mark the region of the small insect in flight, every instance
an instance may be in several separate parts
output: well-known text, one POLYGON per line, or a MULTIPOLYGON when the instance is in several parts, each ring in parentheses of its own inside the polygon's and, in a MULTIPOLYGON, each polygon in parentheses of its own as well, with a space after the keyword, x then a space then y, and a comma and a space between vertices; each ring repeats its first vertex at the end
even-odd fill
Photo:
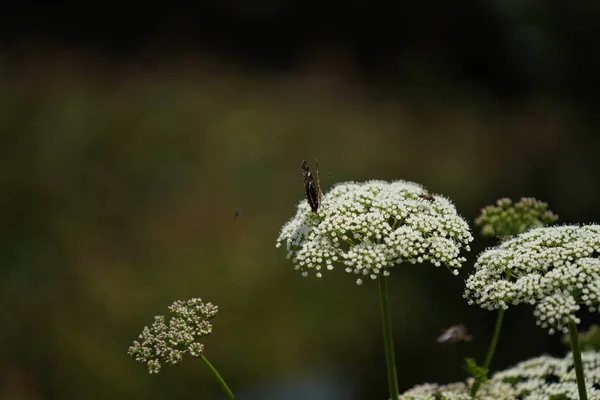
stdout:
POLYGON ((419 195, 420 198, 431 202, 435 201, 435 198, 431 195, 428 193, 424 192, 420 194, 419 195))
POLYGON ((465 325, 461 324, 455 325, 450 327, 443 332, 437 339, 437 343, 450 343, 467 342, 472 340, 472 336, 468 334, 465 325))
POLYGON ((307 163, 304 159, 302 162, 302 168, 303 178, 306 196, 308 202, 313 212, 316 213, 321 205, 322 198, 323 194, 320 185, 318 165, 318 161, 319 160, 315 159, 316 165, 316 175, 317 173, 316 185, 307 163))
POLYGON ((234 218, 241 217, 242 213, 242 210, 240 209, 238 209, 235 211, 234 218))

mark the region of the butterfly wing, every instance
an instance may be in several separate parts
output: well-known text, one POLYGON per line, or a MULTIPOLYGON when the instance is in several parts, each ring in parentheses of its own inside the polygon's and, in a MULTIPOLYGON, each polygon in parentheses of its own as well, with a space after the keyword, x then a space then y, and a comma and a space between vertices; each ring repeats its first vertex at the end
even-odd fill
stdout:
POLYGON ((307 200, 310 206, 312 211, 316 213, 320 205, 321 194, 320 187, 317 189, 313 178, 307 163, 304 159, 302 162, 302 169, 305 191, 307 200))
POLYGON ((319 168, 318 161, 315 157, 317 180, 317 209, 320 207, 322 200, 323 195, 320 184, 319 173, 319 168))

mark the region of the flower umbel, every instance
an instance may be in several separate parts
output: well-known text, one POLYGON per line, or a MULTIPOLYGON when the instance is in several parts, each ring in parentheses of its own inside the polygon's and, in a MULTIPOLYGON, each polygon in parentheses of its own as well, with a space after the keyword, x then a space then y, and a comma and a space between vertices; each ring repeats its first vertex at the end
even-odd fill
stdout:
MULTIPOLYGON (((347 182, 336 185, 324 197, 317 214, 312 212, 306 200, 299 202, 295 217, 285 224, 277 241, 277 248, 285 242, 289 257, 305 277, 311 269, 320 278, 323 270, 333 270, 335 265, 345 266, 347 272, 376 279, 380 275, 388 275, 390 268, 402 262, 420 263, 428 261, 437 266, 445 265, 456 274, 466 258, 458 256, 462 248, 469 250, 469 244, 473 239, 466 221, 458 215, 456 208, 449 200, 437 194, 429 200, 423 200, 424 187, 415 183, 404 181, 389 182, 373 180, 363 183, 347 182)), ((363 282, 359 277, 357 284, 363 282)))
MULTIPOLYGON (((498 372, 488 381, 483 383, 477 395, 477 399, 488 400, 508 400, 521 399, 525 400, 552 399, 579 400, 579 397, 572 356, 568 355, 563 358, 556 358, 548 356, 542 356, 524 361, 511 368, 498 372)), ((469 385, 461 382, 446 385, 430 384, 419 385, 400 395, 399 400, 425 400, 436 399, 445 400, 472 399, 469 390, 469 385)), ((600 392, 597 388, 600 384, 600 353, 594 352, 588 352, 582 354, 584 368, 589 380, 587 384, 587 390, 590 399, 600 399, 600 392)))
MULTIPOLYGON (((556 358, 548 356, 542 356, 524 361, 511 368, 497 373, 493 377, 491 381, 509 383, 518 394, 517 398, 530 399, 570 399, 575 400, 580 399, 577 386, 575 370, 572 356, 568 354, 563 358, 556 358)), ((590 399, 600 399, 600 392, 598 386, 600 382, 600 353, 592 352, 586 352, 582 354, 583 367, 587 375, 586 389, 590 399)))
POLYGON ((204 346, 198 342, 199 338, 212 333, 212 327, 210 320, 215 317, 219 308, 211 303, 204 304, 200 298, 193 298, 186 301, 176 301, 168 308, 173 315, 168 323, 164 316, 156 316, 151 326, 145 326, 139 337, 139 341, 134 341, 128 350, 128 354, 132 355, 135 360, 147 364, 150 374, 160 372, 162 363, 169 365, 177 365, 181 363, 183 356, 187 353, 194 357, 200 357, 204 346))
MULTIPOLYGON (((507 240, 533 228, 540 227, 556 222, 559 217, 547 209, 547 203, 539 201, 534 198, 523 198, 515 204, 509 198, 502 198, 497 201, 495 206, 492 205, 484 207, 481 211, 481 215, 475 220, 476 225, 481 228, 481 235, 485 237, 495 237, 503 241, 507 240)), ((471 393, 472 397, 476 396, 482 382, 486 380, 489 369, 498 341, 499 337, 505 310, 501 307, 497 314, 495 328, 484 363, 481 367, 483 371, 486 371, 484 375, 474 375, 476 381, 471 388, 471 393)), ((475 362, 472 363, 476 366, 475 362)))
POLYGON ((568 332, 568 322, 579 323, 579 319, 575 315, 581 305, 587 306, 591 311, 596 311, 600 301, 600 225, 545 227, 531 230, 481 253, 475 265, 475 273, 467 279, 464 297, 468 299, 470 304, 477 304, 483 308, 490 310, 502 308, 507 309, 510 304, 515 305, 522 303, 535 305, 534 315, 537 323, 551 334, 557 331, 568 332))
POLYGON ((475 220, 476 226, 481 227, 481 234, 486 237, 499 237, 507 235, 516 235, 531 229, 552 224, 558 220, 558 216, 547 209, 549 204, 532 198, 521 198, 519 202, 513 204, 512 200, 508 198, 497 199, 496 205, 485 206, 481 211, 481 215, 475 220))
MULTIPOLYGON (((474 400, 470 393, 469 385, 463 382, 457 382, 444 385, 429 383, 418 385, 407 391, 399 396, 399 400, 474 400)), ((480 391, 477 396, 477 399, 484 400, 504 400, 527 399, 527 397, 517 397, 517 392, 508 384, 498 381, 487 381, 482 386, 480 391)))

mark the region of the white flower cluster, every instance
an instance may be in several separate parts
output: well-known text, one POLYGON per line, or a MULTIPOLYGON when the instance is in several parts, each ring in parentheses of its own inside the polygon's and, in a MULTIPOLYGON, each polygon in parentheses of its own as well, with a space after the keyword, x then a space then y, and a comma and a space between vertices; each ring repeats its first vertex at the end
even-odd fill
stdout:
MULTIPOLYGON (((526 399, 540 399, 558 398, 567 400, 572 399, 579 399, 576 377, 573 361, 573 357, 570 352, 563 358, 556 358, 548 356, 541 356, 522 362, 511 368, 494 374, 491 381, 500 381, 511 384, 520 394, 527 393, 526 399)), ((594 352, 583 352, 582 357, 588 399, 600 400, 600 353, 594 352)))
POLYGON ((580 323, 575 314, 582 304, 595 312, 600 301, 600 225, 578 226, 544 227, 531 230, 481 253, 475 265, 475 272, 467 279, 464 297, 468 299, 469 304, 477 304, 483 308, 490 310, 501 308, 507 309, 510 304, 515 305, 522 303, 536 305, 534 312, 537 324, 552 334, 556 331, 568 332, 568 322, 580 323))
POLYGON ((182 360, 184 355, 188 353, 194 357, 200 357, 204 347, 197 339, 212 333, 212 326, 210 320, 215 317, 219 308, 211 303, 204 304, 200 298, 193 298, 186 301, 176 301, 168 308, 174 315, 167 324, 164 316, 156 316, 151 327, 145 326, 139 337, 140 341, 134 341, 128 352, 137 361, 147 364, 150 373, 158 373, 161 369, 161 362, 171 365, 178 365, 182 360))
POLYGON ((495 205, 490 205, 483 208, 480 215, 475 221, 476 226, 481 227, 481 234, 486 237, 499 237, 510 235, 519 234, 531 229, 552 224, 558 220, 558 216, 548 209, 548 204, 533 198, 522 198, 515 204, 510 198, 502 198, 497 201, 495 205))
MULTIPOLYGON (((399 400, 474 400, 470 393, 470 386, 475 381, 471 378, 468 384, 461 382, 452 383, 444 385, 428 383, 416 386, 399 396, 399 400)), ((525 399, 525 397, 517 397, 518 393, 511 385, 503 382, 490 380, 486 382, 482 385, 477 393, 477 399, 484 400, 506 400, 525 399)))
POLYGON ((427 383, 415 386, 399 396, 399 400, 433 400, 437 399, 444 400, 472 400, 466 383, 458 382, 445 385, 441 385, 433 383, 427 383))
MULTIPOLYGON (((578 400, 579 397, 572 355, 568 355, 562 359, 548 356, 537 357, 520 363, 514 367, 497 373, 489 380, 483 383, 477 394, 477 398, 483 400, 512 400, 516 399, 529 400, 542 400, 553 399, 578 400)), ((446 385, 428 384, 419 385, 399 396, 400 400, 464 400, 471 399, 469 390, 472 379, 468 385, 464 383, 454 383, 446 385)), ((600 353, 594 352, 583 352, 582 358, 586 380, 586 389, 589 400, 600 400, 600 353)))
MULTIPOLYGON (((320 278, 323 270, 332 270, 335 264, 345 266, 346 272, 376 279, 380 274, 387 275, 390 268, 402 262, 420 263, 428 261, 437 266, 444 265, 457 274, 465 258, 459 256, 461 249, 469 250, 469 244, 473 239, 467 223, 458 213, 451 201, 439 195, 428 196, 421 185, 404 181, 389 182, 374 180, 362 183, 348 182, 336 185, 324 197, 317 214, 312 212, 306 200, 300 201, 295 217, 285 224, 277 241, 277 248, 286 243, 287 255, 305 277, 311 269, 320 278)), ((363 283, 359 277, 357 283, 363 283)))

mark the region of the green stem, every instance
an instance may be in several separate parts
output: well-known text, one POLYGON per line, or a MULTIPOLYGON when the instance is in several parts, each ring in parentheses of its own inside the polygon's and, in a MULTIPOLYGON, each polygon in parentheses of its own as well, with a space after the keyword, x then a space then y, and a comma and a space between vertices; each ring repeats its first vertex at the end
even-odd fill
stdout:
POLYGON ((223 390, 228 397, 229 399, 234 400, 235 398, 232 392, 224 380, 218 372, 214 367, 203 354, 201 354, 201 358, 203 361, 213 373, 219 382, 223 390))
POLYGON ((391 400, 396 400, 399 396, 399 392, 396 369, 391 322, 388 302, 387 289, 387 277, 382 275, 379 278, 380 299, 382 316, 384 342, 385 348, 387 372, 389 391, 391 400))
POLYGON ((568 324, 570 338, 571 348, 573 356, 574 364, 579 395, 580 400, 587 400, 587 396, 585 384, 584 373, 578 336, 577 327, 575 323, 570 320, 568 324))
MULTIPOLYGON (((503 321, 505 310, 501 307, 498 312, 494 331, 483 366, 486 371, 486 374, 488 374, 490 365, 497 346, 503 321)), ((481 378, 477 378, 471 389, 471 396, 474 398, 482 382, 481 378)))

